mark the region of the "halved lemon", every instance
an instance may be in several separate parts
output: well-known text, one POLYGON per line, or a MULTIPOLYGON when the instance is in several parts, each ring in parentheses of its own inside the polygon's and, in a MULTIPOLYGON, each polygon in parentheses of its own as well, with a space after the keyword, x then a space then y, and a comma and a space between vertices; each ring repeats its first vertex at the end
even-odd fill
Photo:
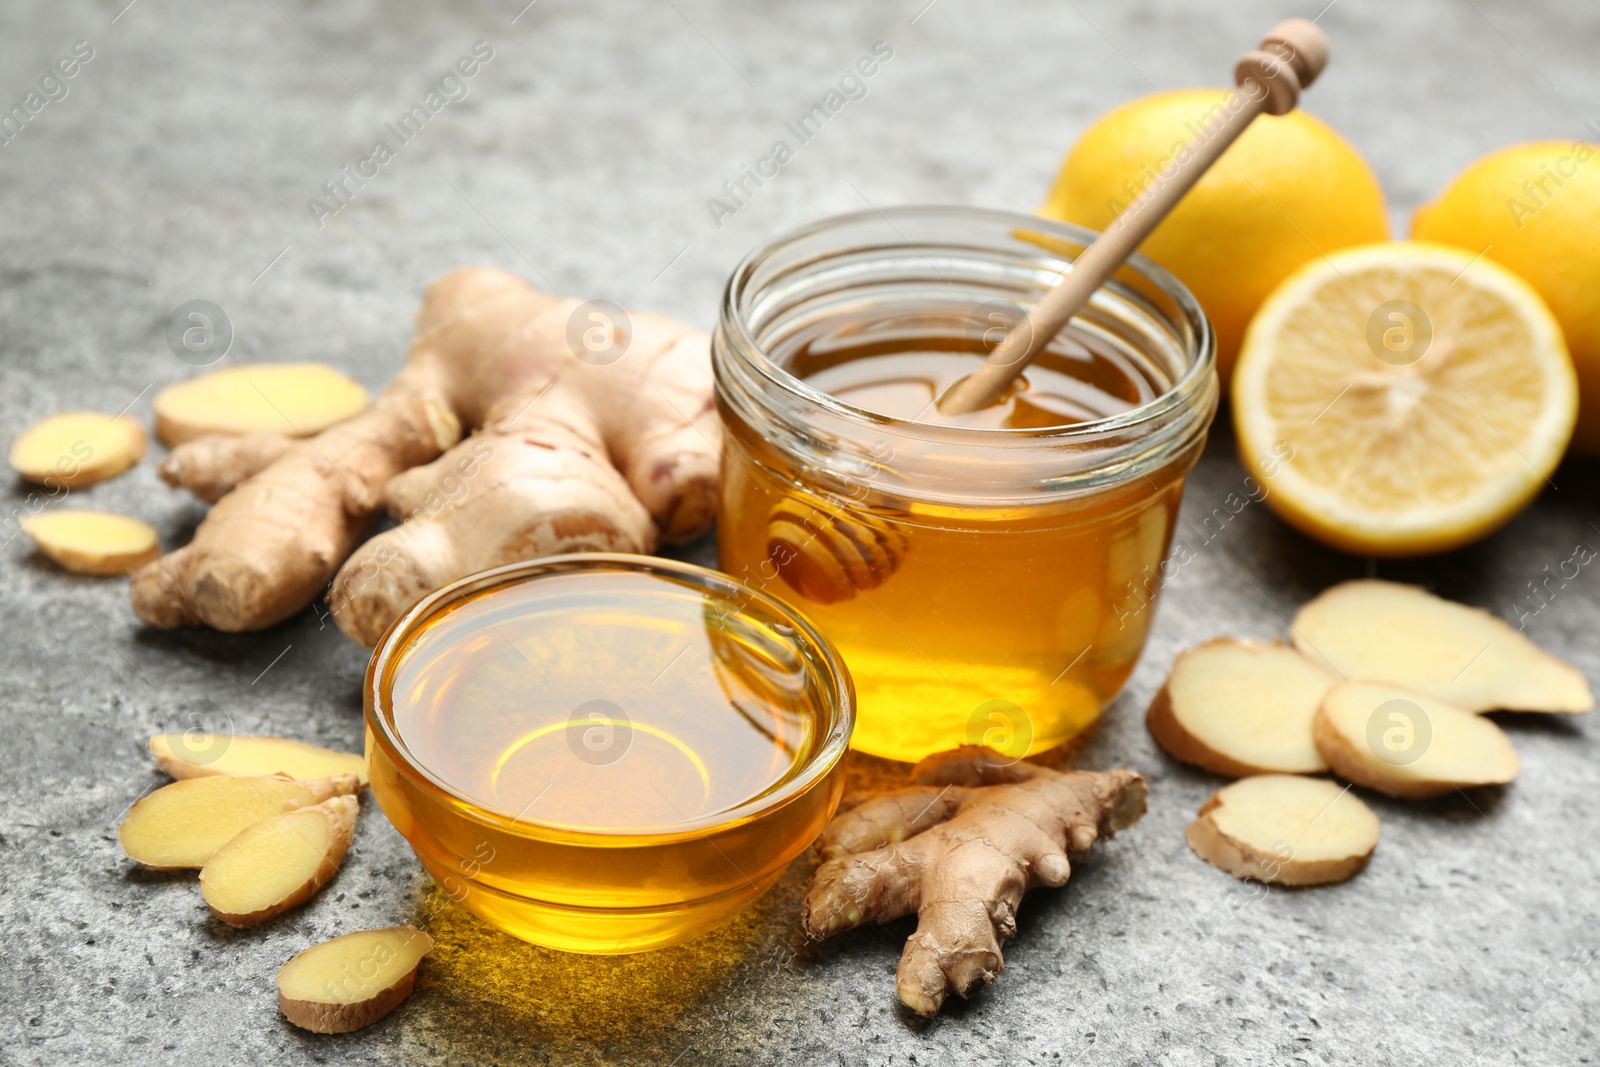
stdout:
POLYGON ((1517 276, 1486 258, 1452 247, 1422 242, 1387 242, 1348 249, 1314 260, 1289 277, 1264 303, 1247 331, 1232 384, 1234 421, 1241 459, 1267 490, 1267 502, 1281 517, 1310 535, 1343 550, 1363 555, 1406 556, 1443 551, 1477 540, 1503 524, 1533 499, 1555 469, 1574 430, 1577 407, 1576 378, 1560 327, 1537 293, 1517 276))

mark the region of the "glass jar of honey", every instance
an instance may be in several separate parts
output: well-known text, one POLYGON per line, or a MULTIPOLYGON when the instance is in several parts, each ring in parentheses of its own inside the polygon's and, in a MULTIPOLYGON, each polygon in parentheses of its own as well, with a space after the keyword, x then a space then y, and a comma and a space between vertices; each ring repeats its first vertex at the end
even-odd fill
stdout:
POLYGON ((855 748, 905 761, 962 743, 983 743, 1016 757, 1058 745, 1089 726, 1129 678, 1151 625, 1184 479, 1202 448, 1218 397, 1211 330, 1197 302, 1174 277, 1137 255, 1085 307, 998 404, 969 415, 945 417, 934 403, 942 391, 976 367, 1093 238, 1092 232, 1020 214, 959 207, 921 207, 829 218, 779 238, 747 256, 729 280, 713 344, 718 406, 727 431, 717 525, 721 569, 800 607, 840 649, 856 684, 855 748))

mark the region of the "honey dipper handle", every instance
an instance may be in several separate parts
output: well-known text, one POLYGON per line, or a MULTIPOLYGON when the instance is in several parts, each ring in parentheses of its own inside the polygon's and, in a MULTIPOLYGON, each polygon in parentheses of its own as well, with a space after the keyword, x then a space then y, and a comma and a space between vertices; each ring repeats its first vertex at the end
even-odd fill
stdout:
POLYGON ((1328 43, 1322 31, 1306 19, 1292 19, 1277 25, 1263 38, 1260 49, 1242 56, 1234 71, 1239 91, 1229 97, 1222 119, 1207 124, 1111 223, 1077 259, 1063 277, 987 357, 983 366, 958 382, 937 403, 942 414, 964 414, 992 403, 1104 284, 1259 113, 1283 115, 1295 108, 1300 92, 1314 81, 1328 60, 1328 43))

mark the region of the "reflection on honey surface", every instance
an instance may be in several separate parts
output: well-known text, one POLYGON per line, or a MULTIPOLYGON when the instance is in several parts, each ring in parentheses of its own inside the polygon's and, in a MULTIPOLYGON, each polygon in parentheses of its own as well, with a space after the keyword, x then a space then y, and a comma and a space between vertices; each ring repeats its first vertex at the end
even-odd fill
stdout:
POLYGON ((812 751, 819 714, 792 651, 747 625, 730 635, 738 620, 714 617, 698 595, 648 575, 617 574, 604 577, 556 576, 468 599, 429 621, 413 639, 395 674, 394 724, 415 760, 465 798, 508 815, 528 811, 542 822, 597 829, 626 829, 672 825, 730 810, 784 782, 812 751))

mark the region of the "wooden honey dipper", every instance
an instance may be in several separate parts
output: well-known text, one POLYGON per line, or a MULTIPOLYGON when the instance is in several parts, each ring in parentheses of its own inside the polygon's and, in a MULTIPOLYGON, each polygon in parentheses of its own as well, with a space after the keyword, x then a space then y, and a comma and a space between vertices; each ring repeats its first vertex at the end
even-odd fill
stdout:
MULTIPOLYGON (((1229 98, 1222 121, 1202 129, 1093 242, 974 372, 956 382, 936 402, 943 415, 967 414, 995 402, 1125 261, 1259 114, 1286 115, 1327 65, 1328 39, 1312 21, 1297 18, 1278 23, 1264 36, 1258 49, 1242 56, 1234 68, 1238 93, 1229 98)), ((768 522, 768 557, 788 584, 805 599, 830 604, 880 586, 897 569, 908 545, 898 530, 877 517, 819 503, 807 506, 787 501, 776 506, 768 522)))
POLYGON ((939 412, 948 415, 966 414, 993 403, 1126 260, 1243 131, 1260 114, 1285 115, 1296 107, 1300 92, 1311 85, 1327 64, 1329 42, 1313 22, 1296 18, 1279 23, 1261 40, 1260 48, 1241 57, 1234 70, 1239 93, 1230 98, 1223 121, 1196 134, 1168 171, 1161 171, 1073 263, 1061 279, 986 358, 984 365, 952 386, 938 401, 939 412))
POLYGON ((860 590, 873 590, 882 584, 897 568, 908 546, 904 535, 890 523, 863 511, 853 511, 823 500, 802 501, 790 499, 779 503, 768 517, 767 557, 790 587, 810 602, 826 604, 851 599, 860 590))

